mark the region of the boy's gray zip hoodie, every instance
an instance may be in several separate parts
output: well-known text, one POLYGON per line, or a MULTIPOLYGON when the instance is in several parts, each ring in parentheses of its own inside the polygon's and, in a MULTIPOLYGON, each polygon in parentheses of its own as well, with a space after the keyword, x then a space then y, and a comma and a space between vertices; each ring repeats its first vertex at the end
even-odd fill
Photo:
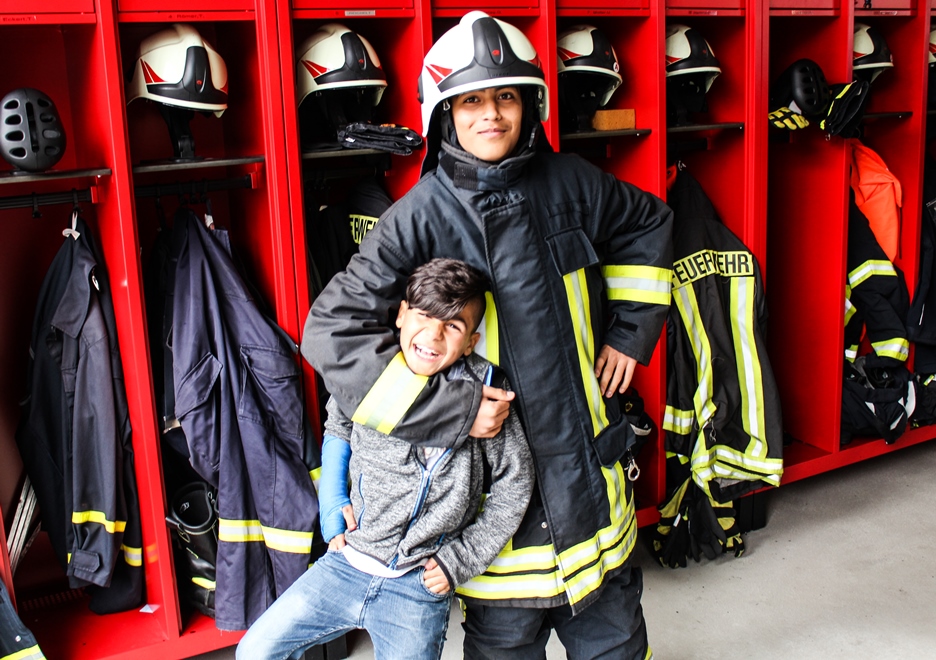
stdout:
MULTIPOLYGON (((324 432, 350 442, 352 450, 350 462, 351 499, 358 528, 346 534, 346 542, 356 550, 368 555, 393 568, 407 568, 433 555, 454 588, 485 571, 517 529, 528 504, 534 481, 531 455, 517 415, 512 407, 500 434, 490 439, 469 438, 461 446, 451 447, 452 439, 425 439, 420 445, 449 447, 430 469, 426 468, 422 448, 350 421, 340 412, 334 398, 327 403, 328 418, 324 432), (483 476, 485 459, 491 468, 492 483, 481 510, 483 476)), ((483 380, 491 363, 472 353, 436 377, 483 380)))

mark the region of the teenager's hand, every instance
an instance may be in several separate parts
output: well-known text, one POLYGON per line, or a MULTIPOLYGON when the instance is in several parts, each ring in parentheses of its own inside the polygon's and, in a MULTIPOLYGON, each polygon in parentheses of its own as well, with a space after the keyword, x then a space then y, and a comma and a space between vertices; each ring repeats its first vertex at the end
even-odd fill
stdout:
POLYGON ((451 588, 447 579, 441 568, 432 556, 426 563, 424 573, 424 586, 431 592, 439 595, 448 593, 451 588))
POLYGON ((636 359, 630 357, 605 344, 602 348, 595 363, 595 375, 599 380, 600 389, 606 398, 610 398, 616 391, 622 393, 628 388, 637 364, 636 359))
POLYGON ((341 551, 346 544, 344 533, 337 535, 331 539, 328 543, 328 551, 341 551))
POLYGON ((477 438, 492 438, 500 432, 504 421, 508 416, 510 402, 515 398, 515 393, 485 385, 482 391, 482 400, 478 413, 468 435, 477 438))

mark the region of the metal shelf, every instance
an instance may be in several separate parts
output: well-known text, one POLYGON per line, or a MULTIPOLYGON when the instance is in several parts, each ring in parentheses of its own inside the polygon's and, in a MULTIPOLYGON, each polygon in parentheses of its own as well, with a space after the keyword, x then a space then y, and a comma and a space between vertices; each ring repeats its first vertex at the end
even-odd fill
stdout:
POLYGON ((632 129, 628 129, 601 131, 592 131, 572 133, 567 133, 559 135, 561 140, 575 140, 598 139, 611 137, 628 136, 643 136, 648 135, 653 131, 648 128, 636 128, 632 129))
POLYGON ((0 175, 0 184, 11 184, 30 183, 59 180, 80 179, 104 176, 108 176, 112 174, 111 168, 96 168, 94 169, 88 169, 57 171, 51 171, 39 173, 17 173, 7 172, 0 175))
POLYGON ((162 172, 168 172, 192 170, 250 164, 264 162, 264 155, 235 158, 225 158, 219 159, 207 158, 200 160, 181 162, 164 161, 138 165, 131 168, 134 174, 162 172))

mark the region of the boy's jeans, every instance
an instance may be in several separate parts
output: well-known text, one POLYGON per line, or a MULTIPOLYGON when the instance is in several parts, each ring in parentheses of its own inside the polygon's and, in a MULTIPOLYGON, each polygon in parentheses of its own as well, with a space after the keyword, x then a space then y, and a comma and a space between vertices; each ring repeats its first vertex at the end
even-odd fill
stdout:
POLYGON ((451 593, 441 596, 428 592, 423 583, 423 568, 417 568, 397 578, 382 578, 363 573, 352 567, 341 552, 328 552, 288 589, 250 628, 237 647, 236 657, 240 660, 284 660, 291 657, 301 657, 301 652, 311 646, 327 642, 355 628, 365 628, 370 635, 377 659, 436 660, 440 658, 448 624, 451 593))

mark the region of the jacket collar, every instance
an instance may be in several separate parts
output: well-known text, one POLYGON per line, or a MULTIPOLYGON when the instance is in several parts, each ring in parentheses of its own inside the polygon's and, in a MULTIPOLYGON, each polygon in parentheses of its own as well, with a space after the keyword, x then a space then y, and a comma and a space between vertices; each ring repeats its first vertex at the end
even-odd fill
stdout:
MULTIPOLYGON (((72 338, 77 338, 81 332, 87 316, 90 305, 91 287, 93 272, 97 264, 92 252, 82 238, 74 239, 66 237, 66 241, 75 240, 75 244, 71 246, 73 253, 73 261, 65 291, 50 324, 72 338)), ((83 231, 87 231, 86 225, 83 231)))
POLYGON ((504 160, 496 164, 491 164, 476 158, 465 152, 443 142, 439 163, 440 167, 457 188, 476 191, 489 191, 504 190, 514 187, 524 175, 528 163, 535 153, 532 149, 521 154, 504 160))

